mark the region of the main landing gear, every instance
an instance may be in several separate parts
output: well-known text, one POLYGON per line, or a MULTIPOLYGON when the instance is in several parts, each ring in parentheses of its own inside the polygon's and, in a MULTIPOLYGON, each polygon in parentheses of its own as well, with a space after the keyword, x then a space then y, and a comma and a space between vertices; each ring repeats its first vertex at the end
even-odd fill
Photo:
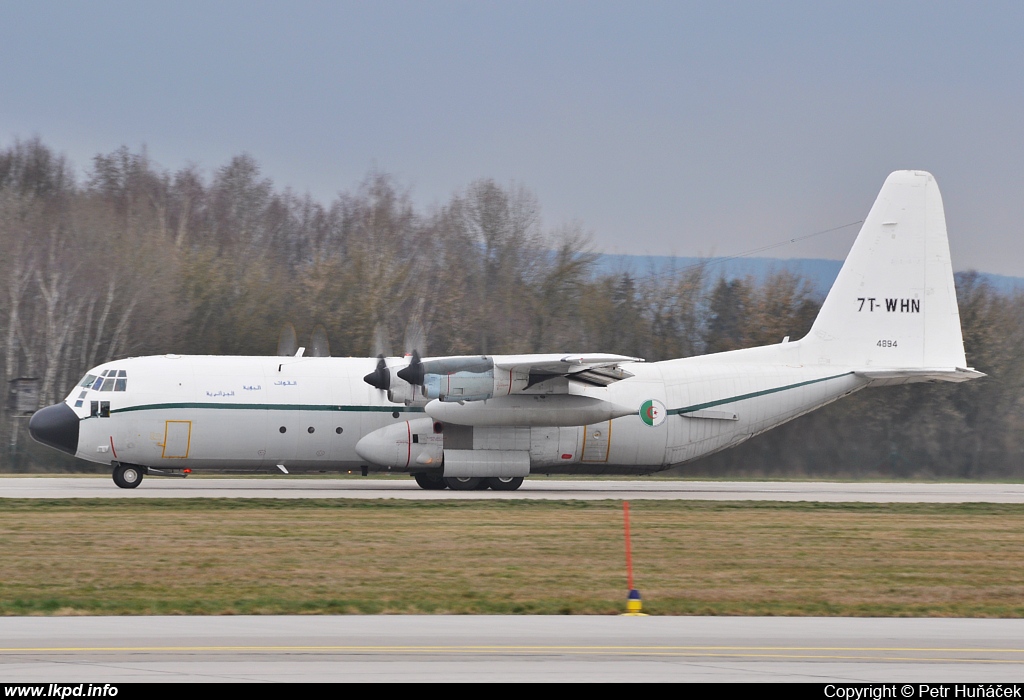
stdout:
POLYGON ((519 488, 524 481, 523 477, 443 477, 432 474, 418 473, 413 475, 418 485, 425 490, 441 490, 447 488, 457 491, 467 491, 492 489, 498 491, 513 491, 519 488))
POLYGON ((126 465, 118 464, 114 467, 113 474, 113 481, 118 487, 128 489, 136 488, 140 484, 143 479, 144 473, 142 469, 133 465, 126 465))
POLYGON ((518 489, 524 481, 524 477, 493 477, 487 479, 488 484, 491 489, 497 491, 513 491, 518 489))
POLYGON ((443 477, 422 473, 418 473, 413 475, 417 483, 422 489, 429 490, 444 490, 447 486, 443 477))

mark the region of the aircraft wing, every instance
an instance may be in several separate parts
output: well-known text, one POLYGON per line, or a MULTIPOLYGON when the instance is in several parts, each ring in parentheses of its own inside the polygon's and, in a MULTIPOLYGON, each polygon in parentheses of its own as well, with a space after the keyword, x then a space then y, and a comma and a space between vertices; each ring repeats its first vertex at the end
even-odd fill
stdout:
POLYGON ((560 376, 594 386, 604 386, 634 376, 620 366, 621 364, 644 361, 639 358, 610 354, 584 354, 568 355, 551 354, 547 355, 526 355, 494 356, 494 368, 530 375, 529 386, 560 376))

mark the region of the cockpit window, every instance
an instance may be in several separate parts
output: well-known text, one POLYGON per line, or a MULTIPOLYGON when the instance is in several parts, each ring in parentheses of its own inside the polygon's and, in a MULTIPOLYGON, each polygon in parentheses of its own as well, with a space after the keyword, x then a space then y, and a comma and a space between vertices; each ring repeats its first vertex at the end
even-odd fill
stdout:
POLYGON ((100 376, 89 374, 80 382, 79 386, 88 389, 107 392, 112 391, 123 392, 127 390, 127 374, 126 370, 111 369, 102 371, 100 376))

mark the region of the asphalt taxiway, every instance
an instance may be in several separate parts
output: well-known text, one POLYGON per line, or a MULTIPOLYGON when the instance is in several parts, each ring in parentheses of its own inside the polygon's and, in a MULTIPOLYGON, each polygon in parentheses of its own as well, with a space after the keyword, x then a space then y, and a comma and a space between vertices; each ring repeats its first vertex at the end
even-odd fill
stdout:
POLYGON ((202 681, 326 682, 355 681, 575 682, 756 681, 835 683, 888 682, 929 682, 990 683, 1019 681, 1024 675, 1024 620, 952 619, 517 616, 244 616, 236 617, 100 617, 0 618, 0 682, 100 683, 202 681))

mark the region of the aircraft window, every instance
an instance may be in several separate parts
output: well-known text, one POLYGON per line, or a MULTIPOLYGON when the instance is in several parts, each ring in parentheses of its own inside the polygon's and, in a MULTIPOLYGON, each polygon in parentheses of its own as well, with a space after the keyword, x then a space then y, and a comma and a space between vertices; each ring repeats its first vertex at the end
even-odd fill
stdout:
POLYGON ((89 391, 82 391, 80 394, 79 398, 82 399, 83 399, 87 396, 88 392, 89 391))
POLYGON ((97 378, 95 375, 87 374, 80 383, 79 387, 90 388, 97 378))
POLYGON ((102 385, 104 381, 102 377, 98 378, 97 378, 93 386, 92 387, 93 390, 99 390, 102 385))
POLYGON ((110 417, 110 401, 104 401, 100 403, 100 417, 110 417))
POLYGON ((126 377, 127 375, 125 370, 119 370, 117 374, 118 377, 126 377))
POLYGON ((99 401, 90 401, 90 415, 94 417, 99 415, 99 401))
POLYGON ((315 432, 315 428, 311 426, 308 429, 308 433, 312 434, 315 432))
POLYGON ((80 407, 83 405, 83 401, 80 399, 75 402, 75 407, 80 407))
POLYGON ((114 391, 119 391, 121 392, 126 391, 126 385, 127 381, 126 378, 117 378, 115 381, 114 391))
POLYGON ((101 386, 100 391, 112 391, 115 381, 113 377, 108 377, 103 380, 102 388, 101 386))
POLYGON ((113 375, 111 370, 105 370, 102 372, 102 376, 105 377, 113 375))
POLYGON ((343 433, 343 428, 341 427, 337 427, 336 429, 336 433, 340 435, 341 434, 343 433))
POLYGON ((287 428, 285 426, 281 426, 279 430, 280 433, 286 433, 287 428))

